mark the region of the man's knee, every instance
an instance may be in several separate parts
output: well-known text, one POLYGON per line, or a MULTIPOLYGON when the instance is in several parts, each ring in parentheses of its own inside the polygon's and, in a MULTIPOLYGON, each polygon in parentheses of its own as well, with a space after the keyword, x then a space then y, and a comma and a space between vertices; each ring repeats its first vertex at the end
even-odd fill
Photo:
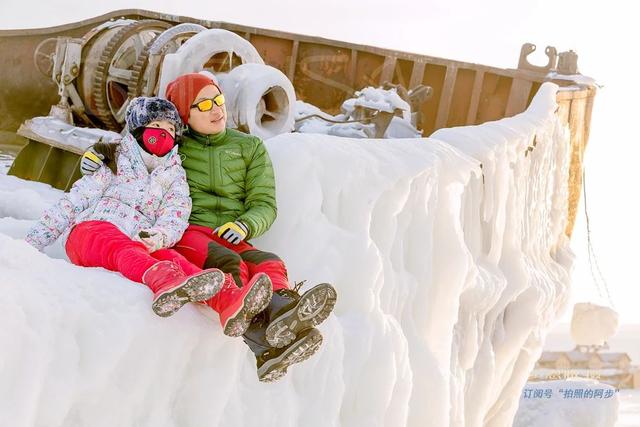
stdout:
POLYGON ((233 272, 238 271, 243 260, 240 255, 229 249, 215 242, 210 242, 208 248, 207 257, 204 264, 204 268, 218 268, 225 272, 233 272))
POLYGON ((282 262, 280 257, 273 253, 257 250, 251 250, 241 253, 240 255, 244 261, 252 264, 257 265, 267 261, 282 262))

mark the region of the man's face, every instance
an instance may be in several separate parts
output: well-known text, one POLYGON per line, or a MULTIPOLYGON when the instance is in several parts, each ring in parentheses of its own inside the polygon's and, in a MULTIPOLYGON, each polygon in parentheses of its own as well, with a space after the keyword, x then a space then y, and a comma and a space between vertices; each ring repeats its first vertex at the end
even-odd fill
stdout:
MULTIPOLYGON (((191 106, 188 124, 192 129, 200 133, 209 135, 212 134, 217 134, 221 132, 225 129, 227 115, 225 105, 219 106, 214 103, 209 111, 200 111, 197 107, 191 106)), ((197 95, 195 99, 192 103, 192 106, 204 100, 215 98, 220 93, 217 87, 213 85, 207 85, 197 95)))

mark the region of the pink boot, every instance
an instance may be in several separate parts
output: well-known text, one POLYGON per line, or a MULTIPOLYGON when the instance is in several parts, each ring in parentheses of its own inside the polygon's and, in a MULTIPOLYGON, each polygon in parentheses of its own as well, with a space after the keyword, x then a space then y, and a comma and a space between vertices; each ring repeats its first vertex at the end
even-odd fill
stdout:
POLYGON ((222 289, 212 298, 206 303, 211 307, 219 314, 221 324, 225 335, 236 337, 244 334, 249 326, 253 317, 262 311, 269 305, 272 295, 272 285, 268 276, 262 272, 253 276, 249 282, 241 288, 238 288, 233 278, 230 274, 225 274, 226 278, 222 289))
POLYGON ((208 300, 220 290, 224 280, 224 275, 219 269, 209 269, 187 276, 178 265, 171 261, 159 261, 147 270, 142 277, 142 282, 154 292, 154 299, 152 305, 153 312, 162 317, 167 317, 172 315, 188 302, 194 302, 208 300))

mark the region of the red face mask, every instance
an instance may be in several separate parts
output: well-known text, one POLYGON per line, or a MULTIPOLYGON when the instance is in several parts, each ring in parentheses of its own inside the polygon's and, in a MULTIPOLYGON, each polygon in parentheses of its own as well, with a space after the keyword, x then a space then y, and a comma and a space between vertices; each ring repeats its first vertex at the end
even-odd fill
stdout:
POLYGON ((167 154, 175 145, 175 140, 169 131, 161 128, 152 128, 148 127, 143 130, 141 137, 142 141, 142 147, 149 153, 161 157, 167 154))

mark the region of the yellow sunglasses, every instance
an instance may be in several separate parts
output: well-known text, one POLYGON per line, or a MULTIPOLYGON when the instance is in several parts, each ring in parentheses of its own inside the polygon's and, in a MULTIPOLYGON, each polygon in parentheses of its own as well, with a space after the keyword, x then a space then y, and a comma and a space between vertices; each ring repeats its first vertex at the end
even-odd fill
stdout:
POLYGON ((210 111, 213 107, 214 104, 219 107, 225 104, 225 99, 223 94, 219 94, 213 98, 205 99, 195 104, 191 105, 191 108, 198 108, 199 111, 203 112, 210 111))

